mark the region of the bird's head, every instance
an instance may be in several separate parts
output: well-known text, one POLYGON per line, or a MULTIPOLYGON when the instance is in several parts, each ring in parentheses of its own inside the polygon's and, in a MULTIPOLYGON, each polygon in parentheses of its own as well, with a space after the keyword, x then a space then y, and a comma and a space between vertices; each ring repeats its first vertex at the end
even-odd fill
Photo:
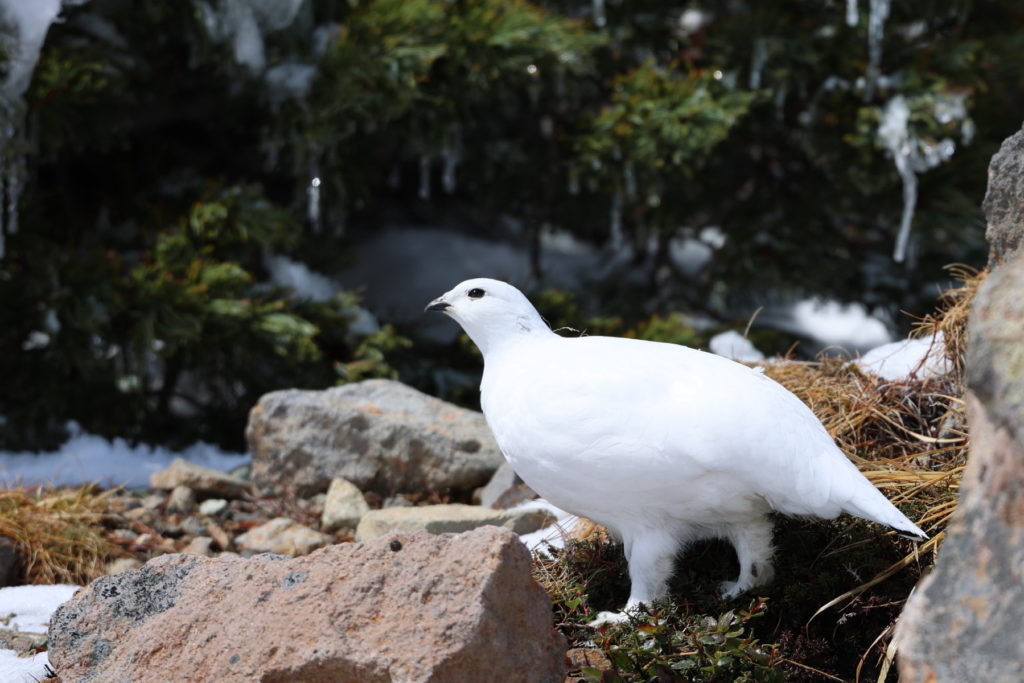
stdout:
POLYGON ((518 289, 502 281, 485 278, 476 278, 462 282, 446 293, 430 302, 424 310, 443 312, 458 322, 484 354, 502 343, 528 334, 553 334, 532 304, 518 289))

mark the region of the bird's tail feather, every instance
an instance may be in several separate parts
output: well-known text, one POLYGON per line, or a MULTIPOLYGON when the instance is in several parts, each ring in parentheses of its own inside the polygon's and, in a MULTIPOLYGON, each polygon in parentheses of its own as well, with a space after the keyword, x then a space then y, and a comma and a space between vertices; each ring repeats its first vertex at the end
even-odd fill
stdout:
POLYGON ((905 538, 920 542, 930 538, 923 531, 901 512, 879 491, 869 484, 870 492, 849 501, 846 507, 846 511, 852 514, 892 528, 905 538))

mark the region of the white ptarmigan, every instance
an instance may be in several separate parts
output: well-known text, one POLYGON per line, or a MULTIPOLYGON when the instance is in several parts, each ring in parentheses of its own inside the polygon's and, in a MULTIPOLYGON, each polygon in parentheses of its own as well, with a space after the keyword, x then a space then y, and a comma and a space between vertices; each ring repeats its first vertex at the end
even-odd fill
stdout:
MULTIPOLYGON (((498 280, 479 278, 465 281, 429 304, 425 310, 444 312, 458 322, 484 355, 481 408, 502 452, 523 480, 554 505, 603 525, 623 542, 632 587, 625 611, 665 595, 677 553, 693 540, 712 537, 727 539, 735 547, 740 567, 739 578, 722 584, 722 596, 731 597, 772 579, 772 512, 831 519, 844 512, 883 524, 919 541, 928 537, 881 494, 840 451, 812 411, 792 393, 759 372, 731 360, 679 345, 601 336, 562 337, 552 332, 526 297, 514 287, 498 280)), ((625 612, 598 615, 601 623, 624 620, 625 612)))

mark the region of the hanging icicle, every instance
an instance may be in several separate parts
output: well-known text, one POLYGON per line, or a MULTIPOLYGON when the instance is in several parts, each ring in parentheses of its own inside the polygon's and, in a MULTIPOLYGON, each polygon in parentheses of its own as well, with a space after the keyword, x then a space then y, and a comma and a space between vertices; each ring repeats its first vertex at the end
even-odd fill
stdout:
POLYGON ((419 167, 419 186, 418 195, 420 199, 425 201, 430 199, 431 194, 430 159, 425 154, 420 156, 419 167))
POLYGON ((847 0, 846 7, 846 24, 851 27, 856 27, 859 22, 859 13, 858 0, 847 0))
MULTIPOLYGON (((933 142, 923 140, 912 133, 909 126, 910 110, 904 96, 898 95, 889 100, 883 111, 877 135, 891 154, 903 186, 903 208, 893 254, 894 262, 901 263, 906 260, 918 193, 918 175, 945 162, 955 153, 956 143, 948 138, 933 142)), ((958 110, 954 101, 940 97, 935 106, 936 116, 964 117, 966 125, 966 109, 958 110)))
POLYGON ((767 43, 764 38, 759 38, 755 40, 751 59, 751 67, 749 81, 749 89, 756 90, 761 87, 762 75, 763 68, 768 56, 767 43))
POLYGON ((623 172, 624 188, 626 193, 626 197, 632 200, 636 198, 637 194, 637 185, 635 171, 632 161, 627 161, 623 167, 623 172))
POLYGON ((864 95, 865 101, 869 101, 873 98, 878 79, 881 73, 882 45, 884 34, 884 28, 890 12, 890 0, 869 0, 868 34, 868 55, 869 59, 867 68, 864 95))
POLYGON ((445 148, 442 153, 443 164, 442 179, 442 186, 445 193, 450 194, 454 193, 457 188, 456 171, 457 165, 461 161, 462 153, 461 128, 458 124, 452 124, 449 129, 448 140, 445 148))
POLYGON ((321 186, 322 182, 317 170, 314 166, 311 170, 311 177, 306 189, 307 199, 307 218, 314 234, 320 234, 322 229, 321 220, 321 186))

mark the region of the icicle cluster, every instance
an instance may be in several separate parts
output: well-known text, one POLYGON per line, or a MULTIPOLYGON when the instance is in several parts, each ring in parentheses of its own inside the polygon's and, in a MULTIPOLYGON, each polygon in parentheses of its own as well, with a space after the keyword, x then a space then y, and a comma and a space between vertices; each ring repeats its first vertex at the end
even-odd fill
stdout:
POLYGON ((0 87, 0 201, 0 258, 5 257, 5 237, 18 231, 18 206, 27 171, 26 156, 28 145, 25 133, 25 107, 23 96, 30 84, 44 42, 50 27, 56 20, 64 4, 81 4, 82 0, 62 3, 62 0, 0 0, 0 18, 3 28, 0 47, 7 55, 7 73, 0 87))
POLYGON ((266 67, 264 34, 282 29, 292 24, 306 0, 221 0, 214 6, 204 0, 192 0, 201 13, 208 33, 213 40, 232 43, 235 61, 255 73, 263 72, 266 67))
MULTIPOLYGON (((906 259, 912 224, 916 207, 918 183, 918 175, 943 163, 953 156, 956 150, 956 144, 951 138, 944 138, 936 142, 926 141, 915 135, 909 128, 910 109, 906 100, 902 95, 897 95, 888 101, 883 111, 878 132, 878 136, 892 156, 903 185, 903 210, 893 255, 894 262, 901 263, 906 259)), ((933 113, 937 121, 944 124, 961 121, 961 139, 964 144, 968 144, 973 136, 974 125, 967 115, 965 96, 961 94, 939 94, 933 106, 933 113)))

